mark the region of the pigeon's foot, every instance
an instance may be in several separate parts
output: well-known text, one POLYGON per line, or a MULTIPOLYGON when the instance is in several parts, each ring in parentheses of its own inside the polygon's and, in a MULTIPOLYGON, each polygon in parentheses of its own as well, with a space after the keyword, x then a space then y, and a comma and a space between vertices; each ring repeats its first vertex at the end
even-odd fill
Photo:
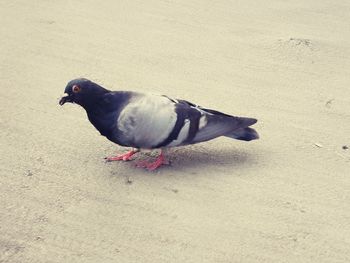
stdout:
POLYGON ((141 161, 136 164, 136 166, 140 168, 144 168, 150 171, 154 171, 155 170, 164 164, 169 164, 169 163, 165 158, 163 153, 162 151, 154 162, 141 161))
POLYGON ((111 161, 130 161, 132 158, 131 157, 138 152, 140 151, 138 150, 134 150, 134 149, 124 154, 119 155, 110 157, 105 157, 106 161, 110 162, 111 161))

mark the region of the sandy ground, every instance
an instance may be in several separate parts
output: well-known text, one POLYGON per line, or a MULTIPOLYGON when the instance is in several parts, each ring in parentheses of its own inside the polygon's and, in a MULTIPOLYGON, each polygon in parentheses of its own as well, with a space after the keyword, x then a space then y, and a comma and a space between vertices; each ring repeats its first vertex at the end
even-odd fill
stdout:
POLYGON ((342 147, 350 145, 350 5, 348 0, 336 1, 218 1, 186 0, 142 1, 45 1, 0 1, 0 125, 1 129, 0 192, 0 262, 295 262, 350 262, 350 151, 342 147), (170 154, 171 165, 153 173, 134 168, 133 163, 105 163, 102 157, 126 150, 106 140, 90 124, 83 109, 75 105, 58 106, 58 100, 69 80, 83 75, 111 89, 126 89, 166 94, 237 115, 256 117, 260 122, 255 126, 261 136, 260 140, 248 143, 222 138, 196 146, 174 149, 170 154))

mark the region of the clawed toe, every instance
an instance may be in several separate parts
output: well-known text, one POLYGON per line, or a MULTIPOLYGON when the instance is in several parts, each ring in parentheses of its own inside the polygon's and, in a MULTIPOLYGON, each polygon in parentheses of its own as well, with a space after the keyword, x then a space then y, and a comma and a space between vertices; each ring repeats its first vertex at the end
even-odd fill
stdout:
POLYGON ((169 163, 169 162, 165 160, 163 152, 160 153, 160 154, 154 162, 141 161, 136 164, 137 167, 140 168, 144 168, 150 171, 154 171, 155 170, 164 164, 168 165, 169 163))
POLYGON ((132 156, 139 151, 132 150, 128 152, 127 153, 115 156, 110 157, 106 157, 106 162, 117 161, 130 161, 132 160, 132 156))
MULTIPOLYGON (((155 161, 151 162, 145 161, 140 161, 136 163, 136 167, 140 168, 144 168, 150 171, 153 171, 163 165, 169 165, 169 163, 164 157, 164 155, 162 151, 161 152, 155 161)), ((139 150, 137 148, 136 150, 132 150, 126 153, 119 155, 105 158, 106 162, 117 161, 129 161, 133 160, 132 157, 135 153, 139 152, 139 150)))

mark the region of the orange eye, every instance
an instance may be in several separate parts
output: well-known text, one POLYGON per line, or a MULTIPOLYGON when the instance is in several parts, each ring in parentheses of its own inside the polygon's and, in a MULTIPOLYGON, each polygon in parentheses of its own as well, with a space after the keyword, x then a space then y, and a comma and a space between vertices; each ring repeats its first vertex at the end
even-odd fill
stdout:
POLYGON ((75 85, 72 87, 72 91, 75 93, 81 92, 79 91, 81 90, 79 86, 75 85))

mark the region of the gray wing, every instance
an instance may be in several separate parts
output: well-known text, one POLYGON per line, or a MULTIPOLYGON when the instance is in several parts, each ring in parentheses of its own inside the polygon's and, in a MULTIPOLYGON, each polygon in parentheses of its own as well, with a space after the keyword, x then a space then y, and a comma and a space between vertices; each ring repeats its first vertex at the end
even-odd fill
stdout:
POLYGON ((125 106, 120 113, 117 122, 117 128, 121 134, 119 137, 125 145, 128 145, 137 148, 142 148, 147 149, 158 148, 157 146, 166 140, 174 128, 177 119, 177 115, 175 111, 175 104, 164 96, 151 95, 145 94, 135 94, 125 106))
POLYGON ((179 103, 188 107, 180 107, 178 111, 186 111, 189 113, 187 114, 190 124, 190 128, 192 123, 193 127, 189 129, 188 137, 181 144, 192 144, 207 141, 221 136, 225 136, 237 139, 242 139, 243 135, 239 138, 232 135, 235 131, 239 131, 251 125, 255 124, 257 120, 253 118, 239 117, 232 116, 215 110, 207 109, 184 100, 179 100, 179 103))
POLYGON ((259 137, 254 138, 246 139, 246 133, 251 130, 253 130, 252 128, 248 128, 248 126, 253 125, 257 120, 252 118, 238 117, 233 117, 235 116, 230 117, 214 115, 205 116, 206 120, 206 125, 199 129, 192 142, 192 143, 196 143, 210 140, 217 137, 224 136, 236 139, 243 140, 251 140, 256 139, 259 137), (239 133, 241 135, 235 135, 239 133))

